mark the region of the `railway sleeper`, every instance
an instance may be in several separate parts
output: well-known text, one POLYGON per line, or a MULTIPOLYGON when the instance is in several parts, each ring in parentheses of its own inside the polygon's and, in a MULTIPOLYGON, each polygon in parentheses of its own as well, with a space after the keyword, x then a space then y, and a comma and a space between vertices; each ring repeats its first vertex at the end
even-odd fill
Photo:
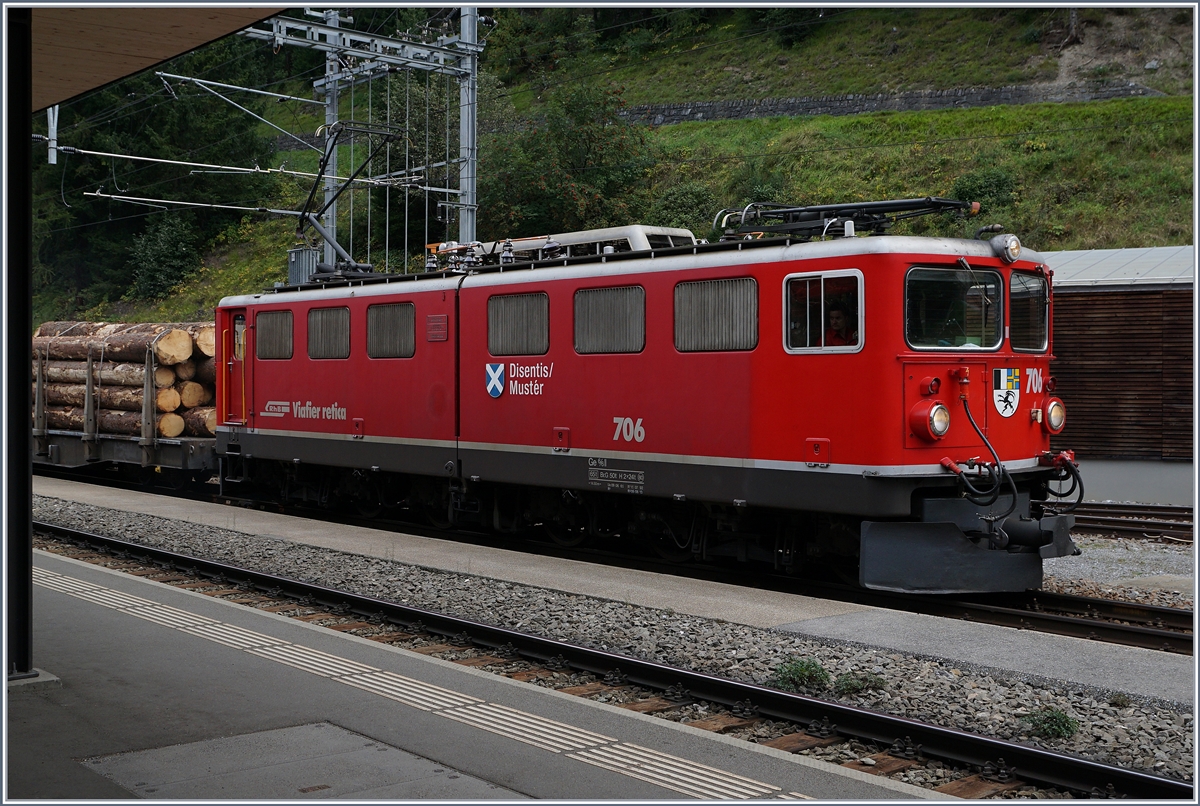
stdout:
MULTIPOLYGON (((457 655, 447 659, 466 666, 486 668, 517 680, 543 684, 572 695, 594 698, 620 692, 628 696, 616 706, 637 712, 667 715, 699 702, 680 684, 661 691, 629 683, 618 668, 599 679, 596 673, 574 670, 562 655, 540 661, 523 655, 510 645, 499 647, 477 646, 465 632, 452 636, 430 631, 420 621, 402 625, 378 613, 366 622, 348 605, 315 602, 312 597, 285 596, 279 588, 249 595, 240 588, 229 588, 226 579, 213 577, 203 581, 215 589, 206 593, 274 612, 289 613, 291 618, 321 625, 341 632, 363 632, 362 637, 399 646, 424 655, 457 655)), ((896 776, 918 767, 947 770, 950 781, 930 789, 948 795, 971 798, 992 797, 1010 789, 1035 789, 1016 777, 1016 769, 1005 765, 1002 758, 979 767, 963 769, 926 756, 908 737, 897 738, 889 750, 881 752, 873 741, 840 734, 827 718, 759 743, 787 752, 804 753, 845 744, 857 758, 843 762, 843 766, 876 775, 896 776)), ((732 704, 711 703, 713 715, 683 723, 696 728, 721 733, 752 727, 763 720, 749 701, 732 704)), ((82 548, 60 544, 58 551, 64 555, 136 574, 127 561, 107 550, 82 548)), ((140 568, 147 577, 166 575, 162 583, 196 588, 197 572, 182 574, 146 563, 140 568)), ((1093 788, 1090 797, 1121 797, 1110 783, 1105 789, 1093 788)))

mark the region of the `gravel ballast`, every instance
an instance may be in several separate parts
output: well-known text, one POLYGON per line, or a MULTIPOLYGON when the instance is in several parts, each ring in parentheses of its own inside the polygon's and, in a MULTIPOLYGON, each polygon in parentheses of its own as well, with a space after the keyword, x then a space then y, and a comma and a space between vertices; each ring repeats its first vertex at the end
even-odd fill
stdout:
MULTIPOLYGON (((965 666, 961 663, 856 644, 809 639, 781 632, 459 573, 453 573, 216 528, 44 497, 34 496, 35 519, 440 612, 694 670, 769 685, 778 665, 794 658, 816 659, 834 680, 844 674, 877 675, 885 681, 885 688, 839 697, 829 688, 805 693, 958 729, 1077 754, 1103 762, 1191 781, 1193 773, 1193 713, 1190 705, 1135 697, 1063 682, 965 666), (1057 709, 1078 722, 1079 731, 1068 740, 1031 736, 1031 721, 1046 709, 1057 709)), ((1190 547, 1184 551, 1170 551, 1159 571, 1152 567, 1149 550, 1137 548, 1144 574, 1192 574, 1190 547)), ((1073 584, 1060 567, 1055 568, 1058 584, 1073 584)), ((1101 588, 1117 575, 1088 583, 1101 588)), ((811 754, 818 757, 837 753, 827 749, 811 754)), ((1191 606, 1190 594, 1176 606, 1191 606)))

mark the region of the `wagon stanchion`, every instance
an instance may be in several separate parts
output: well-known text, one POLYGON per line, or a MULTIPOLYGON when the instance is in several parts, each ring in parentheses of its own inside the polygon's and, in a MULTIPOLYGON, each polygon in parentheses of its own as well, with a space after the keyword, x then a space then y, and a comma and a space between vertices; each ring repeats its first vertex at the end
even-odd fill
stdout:
POLYGON ((94 373, 95 364, 90 349, 86 361, 86 372, 82 439, 86 461, 95 461, 99 458, 96 444, 97 430, 96 395, 94 373))
POLYGON ((35 368, 36 372, 35 389, 33 435, 36 441, 36 456, 48 456, 48 451, 46 437, 45 386, 45 364, 40 350, 35 356, 35 368))
POLYGON ((156 363, 153 348, 147 347, 145 358, 145 375, 143 385, 143 396, 141 432, 139 443, 142 449, 142 466, 148 466, 154 463, 156 440, 155 436, 157 415, 155 400, 154 375, 156 368, 156 363))

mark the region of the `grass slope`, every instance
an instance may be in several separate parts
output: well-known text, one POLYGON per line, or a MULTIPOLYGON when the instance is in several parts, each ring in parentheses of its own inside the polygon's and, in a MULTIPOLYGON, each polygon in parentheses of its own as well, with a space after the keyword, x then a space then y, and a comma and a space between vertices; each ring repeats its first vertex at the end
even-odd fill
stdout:
MULTIPOLYGON (((969 235, 977 225, 998 222, 1036 250, 1052 250, 1188 244, 1192 242, 1193 131, 1191 98, 1130 99, 1084 104, 1057 104, 909 113, 882 113, 850 117, 784 118, 682 124, 653 130, 652 137, 664 154, 651 179, 650 196, 660 195, 681 182, 706 186, 719 206, 741 205, 752 199, 804 204, 852 200, 955 195, 956 187, 985 205, 982 216, 964 225, 923 218, 897 228, 896 232, 969 235)), ((258 291, 286 278, 286 250, 294 245, 291 220, 246 218, 219 238, 200 271, 183 281, 166 300, 154 302, 125 301, 103 305, 85 313, 84 318, 138 321, 177 321, 208 318, 221 297, 258 291)), ((689 226, 707 236, 713 210, 697 210, 689 226)))
MULTIPOLYGON (((683 124, 656 129, 654 137, 671 158, 659 168, 661 184, 690 181, 705 184, 722 204, 743 204, 753 199, 805 204, 936 195, 966 197, 983 202, 985 219, 999 221, 1037 250, 1109 248, 1192 243, 1193 133, 1191 97, 1127 99, 1083 104, 1050 104, 907 113, 879 113, 848 117, 784 118, 683 124)), ((692 220, 692 227, 707 229, 709 219, 692 220)), ((910 231, 921 232, 927 223, 917 221, 910 231)))

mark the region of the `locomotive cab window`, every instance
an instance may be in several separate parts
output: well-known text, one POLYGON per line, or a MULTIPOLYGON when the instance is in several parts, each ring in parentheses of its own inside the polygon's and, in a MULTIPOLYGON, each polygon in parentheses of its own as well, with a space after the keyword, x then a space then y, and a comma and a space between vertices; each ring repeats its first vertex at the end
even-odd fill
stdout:
POLYGON ((818 274, 793 275, 785 279, 785 349, 789 352, 856 352, 862 349, 863 316, 862 275, 858 270, 843 270, 818 274))
POLYGON ((246 322, 244 314, 239 314, 234 317, 233 324, 233 357, 237 360, 244 360, 245 356, 245 340, 246 322))
POLYGON ((1009 288, 1010 308, 1010 345, 1013 350, 1044 351, 1048 348, 1048 289, 1046 280, 1043 276, 1022 272, 1013 272, 1010 278, 1009 288))
POLYGON ((291 359, 293 354, 293 313, 289 310, 258 313, 256 317, 256 336, 255 341, 256 359, 291 359))
POLYGON ((1003 281, 999 274, 991 270, 913 268, 907 273, 905 293, 905 326, 907 343, 915 349, 952 350, 997 349, 1001 344, 1003 332, 1003 281))
POLYGON ((549 350, 549 299, 545 292, 536 293, 492 296, 488 300, 488 350, 494 356, 523 355, 544 355, 549 350))
POLYGON ((345 359, 349 357, 350 349, 350 310, 345 307, 311 309, 308 314, 308 356, 312 359, 345 359))

